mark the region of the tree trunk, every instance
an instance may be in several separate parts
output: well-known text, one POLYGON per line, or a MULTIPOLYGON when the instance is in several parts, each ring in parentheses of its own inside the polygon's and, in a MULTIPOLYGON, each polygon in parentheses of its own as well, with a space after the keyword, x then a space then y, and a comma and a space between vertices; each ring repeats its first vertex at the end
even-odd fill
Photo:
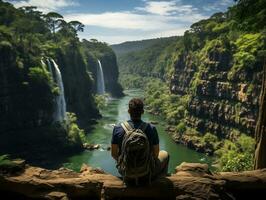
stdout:
POLYGON ((255 158, 255 162, 254 169, 259 169, 266 168, 266 64, 264 64, 263 75, 263 79, 261 91, 259 113, 258 119, 255 132, 256 145, 255 158))

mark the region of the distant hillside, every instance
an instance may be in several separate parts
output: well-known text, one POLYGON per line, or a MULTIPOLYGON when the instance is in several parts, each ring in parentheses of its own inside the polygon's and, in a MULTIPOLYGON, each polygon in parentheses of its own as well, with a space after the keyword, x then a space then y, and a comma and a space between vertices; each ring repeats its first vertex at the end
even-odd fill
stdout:
MULTIPOLYGON (((166 61, 171 57, 171 53, 174 51, 176 44, 180 41, 180 37, 173 37, 169 38, 165 38, 159 39, 153 41, 154 43, 149 46, 142 45, 142 43, 138 42, 139 45, 145 48, 123 54, 117 56, 118 60, 118 64, 120 73, 121 83, 122 81, 123 85, 125 80, 129 80, 127 75, 130 74, 139 75, 142 77, 159 77, 163 78, 166 73, 166 68, 167 64, 166 61)), ((126 85, 123 86, 127 87, 126 85)))
POLYGON ((119 44, 111 45, 112 50, 113 49, 117 56, 118 56, 129 53, 129 52, 138 51, 144 49, 153 45, 157 43, 166 41, 170 40, 173 40, 178 37, 174 36, 173 37, 159 38, 151 39, 136 41, 132 41, 126 42, 119 44))

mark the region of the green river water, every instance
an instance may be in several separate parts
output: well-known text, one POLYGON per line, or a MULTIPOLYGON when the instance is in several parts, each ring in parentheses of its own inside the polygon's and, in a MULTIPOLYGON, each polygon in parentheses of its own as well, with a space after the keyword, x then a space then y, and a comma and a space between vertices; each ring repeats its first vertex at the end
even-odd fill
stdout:
MULTIPOLYGON (((111 152, 106 150, 110 145, 111 141, 113 125, 118 123, 124 121, 129 118, 127 111, 128 102, 131 98, 136 97, 142 97, 142 90, 128 90, 124 91, 127 96, 117 99, 112 99, 108 100, 108 104, 106 108, 100 112, 103 116, 93 128, 91 132, 87 135, 88 143, 95 144, 100 144, 101 148, 97 150, 92 151, 86 150, 80 154, 69 157, 64 164, 64 168, 65 167, 78 171, 83 163, 85 163, 93 167, 98 167, 109 173, 114 175, 118 175, 115 165, 115 161, 111 157, 111 152)), ((177 165, 181 164, 183 162, 197 162, 211 164, 211 158, 204 154, 198 153, 185 147, 184 145, 176 144, 166 132, 165 130, 166 124, 160 116, 155 116, 148 113, 143 114, 143 120, 147 122, 154 121, 160 122, 156 126, 157 130, 159 134, 160 142, 160 149, 168 151, 170 155, 169 172, 172 173, 177 165)))

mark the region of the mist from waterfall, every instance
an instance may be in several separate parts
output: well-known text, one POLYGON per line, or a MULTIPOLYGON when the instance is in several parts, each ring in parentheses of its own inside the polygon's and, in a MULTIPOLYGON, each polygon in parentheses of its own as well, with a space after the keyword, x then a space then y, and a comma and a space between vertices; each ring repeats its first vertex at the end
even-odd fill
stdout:
POLYGON ((98 60, 97 75, 97 94, 105 94, 105 87, 104 76, 102 66, 100 60, 98 60))
MULTIPOLYGON (((56 108, 53 116, 54 120, 54 121, 58 121, 60 122, 66 119, 66 103, 64 93, 64 87, 60 70, 56 62, 52 59, 47 59, 48 69, 54 82, 58 85, 59 89, 59 94, 56 98, 56 108), (52 70, 53 69, 55 70, 52 70)), ((42 61, 41 60, 42 64, 46 64, 42 61)))

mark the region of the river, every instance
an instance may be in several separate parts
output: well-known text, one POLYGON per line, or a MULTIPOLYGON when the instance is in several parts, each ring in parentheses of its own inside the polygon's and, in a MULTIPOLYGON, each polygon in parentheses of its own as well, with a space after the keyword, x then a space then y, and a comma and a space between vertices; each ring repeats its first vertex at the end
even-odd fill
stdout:
MULTIPOLYGON (((108 100, 108 104, 106 108, 101 111, 102 117, 87 136, 88 143, 95 144, 100 144, 101 148, 97 150, 92 151, 86 150, 80 154, 69 157, 66 163, 64 163, 64 167, 66 167, 78 171, 83 163, 85 163, 93 167, 98 167, 109 173, 114 175, 118 175, 117 171, 115 167, 115 163, 111 156, 110 151, 106 150, 110 145, 112 134, 113 125, 123 121, 129 118, 129 116, 127 112, 127 108, 129 100, 134 97, 142 97, 143 93, 139 90, 129 90, 125 91, 126 96, 118 99, 112 99, 108 100)), ((211 158, 203 154, 194 151, 189 149, 182 145, 175 143, 165 131, 166 124, 161 117, 152 115, 148 113, 144 113, 143 117, 144 121, 150 122, 151 121, 156 121, 160 123, 156 125, 157 130, 159 134, 160 144, 160 149, 168 151, 170 155, 169 171, 170 173, 174 172, 175 167, 183 162, 197 162, 211 164, 211 158)))

